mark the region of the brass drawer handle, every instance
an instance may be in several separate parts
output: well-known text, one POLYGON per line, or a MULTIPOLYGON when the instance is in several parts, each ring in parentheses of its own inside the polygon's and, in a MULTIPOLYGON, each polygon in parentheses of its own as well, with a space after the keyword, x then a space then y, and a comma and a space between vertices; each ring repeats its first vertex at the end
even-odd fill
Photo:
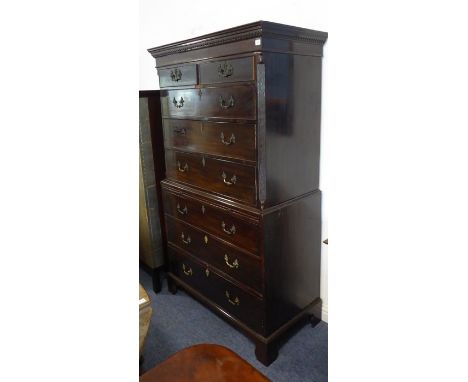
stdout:
POLYGON ((183 271, 185 275, 191 276, 193 272, 192 273, 192 269, 184 264, 182 264, 183 268, 183 271))
POLYGON ((224 258, 226 265, 227 265, 231 268, 237 268, 235 269, 239 268, 239 265, 237 257, 231 265, 229 262, 229 258, 227 254, 225 254, 224 258))
POLYGON ((185 164, 181 169, 181 166, 180 161, 177 161, 178 171, 181 172, 187 172, 189 168, 187 163, 185 163, 185 164))
POLYGON ((189 245, 191 243, 191 239, 189 235, 187 235, 187 240, 185 240, 185 236, 183 232, 181 234, 181 239, 184 244, 189 245))
POLYGON ((232 300, 229 292, 227 291, 225 291, 225 294, 229 302, 233 305, 238 306, 240 305, 240 301, 238 297, 235 297, 234 300, 232 300))
POLYGON ((230 141, 225 141, 225 137, 223 133, 222 131, 220 136, 221 138, 221 142, 225 145, 227 146, 235 143, 235 134, 234 136, 233 132, 229 140, 230 141))
POLYGON ((174 96, 173 100, 173 103, 176 108, 182 108, 184 104, 185 101, 184 100, 182 96, 178 102, 174 96))
POLYGON ((234 235, 236 231, 236 230, 234 223, 230 229, 226 229, 226 225, 224 221, 222 221, 221 224, 222 229, 226 234, 230 235, 234 235))
POLYGON ((219 98, 219 103, 220 107, 224 109, 228 109, 234 107, 234 100, 232 96, 232 94, 227 102, 221 95, 219 98))
POLYGON ((174 128, 173 132, 174 130, 174 134, 175 133, 179 135, 184 135, 185 137, 186 133, 186 129, 184 128, 174 128))
POLYGON ((181 79, 182 75, 182 73, 180 69, 176 68, 172 70, 171 71, 170 76, 172 81, 177 82, 181 79))
POLYGON ((179 214, 183 215, 187 215, 188 214, 188 210, 186 205, 183 209, 180 208, 180 204, 178 202, 177 207, 177 209, 179 213, 179 214))
POLYGON ((230 63, 226 62, 223 63, 218 65, 218 75, 221 77, 226 77, 224 78, 230 77, 233 73, 233 67, 230 63))
POLYGON ((226 180, 227 176, 225 172, 223 171, 222 175, 223 181, 226 185, 230 186, 237 183, 236 182, 237 180, 236 175, 233 175, 229 181, 226 180))

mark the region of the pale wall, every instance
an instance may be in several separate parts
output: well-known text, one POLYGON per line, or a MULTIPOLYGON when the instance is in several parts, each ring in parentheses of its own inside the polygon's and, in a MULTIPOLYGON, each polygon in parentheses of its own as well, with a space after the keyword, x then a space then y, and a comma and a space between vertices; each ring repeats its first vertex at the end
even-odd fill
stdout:
MULTIPOLYGON (((270 21, 329 32, 327 20, 327 10, 325 1, 288 1, 288 6, 284 7, 284 1, 255 2, 251 1, 220 2, 201 0, 190 2, 181 1, 164 3, 160 1, 150 0, 140 0, 140 36, 139 47, 140 67, 139 76, 140 90, 150 90, 159 88, 158 79, 155 68, 155 61, 147 51, 149 48, 177 41, 260 20, 270 21)), ((328 237, 327 190, 327 173, 326 169, 327 153, 327 49, 325 44, 323 64, 322 134, 320 187, 323 196, 322 217, 322 232, 323 239, 328 237)), ((322 245, 322 256, 321 296, 323 300, 322 318, 328 322, 328 270, 327 245, 322 245)))

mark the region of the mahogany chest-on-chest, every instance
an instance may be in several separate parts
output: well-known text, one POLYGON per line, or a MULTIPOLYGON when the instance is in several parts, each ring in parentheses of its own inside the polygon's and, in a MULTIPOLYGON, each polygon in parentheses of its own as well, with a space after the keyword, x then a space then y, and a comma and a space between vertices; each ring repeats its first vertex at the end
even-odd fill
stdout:
POLYGON ((167 179, 161 182, 167 234, 169 259, 168 287, 174 293, 181 288, 232 324, 255 342, 257 359, 268 366, 278 356, 278 342, 292 327, 310 316, 312 310, 320 305, 321 201, 319 177, 322 51, 328 33, 261 21, 148 50, 156 60, 160 83, 167 179))

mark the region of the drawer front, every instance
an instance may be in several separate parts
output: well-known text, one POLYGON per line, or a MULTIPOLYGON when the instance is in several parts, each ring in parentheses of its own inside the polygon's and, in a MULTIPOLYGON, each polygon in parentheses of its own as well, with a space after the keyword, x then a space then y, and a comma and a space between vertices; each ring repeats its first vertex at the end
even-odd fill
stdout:
POLYGON ((168 251, 170 267, 170 271, 185 282, 199 291, 206 289, 206 267, 187 256, 183 256, 176 251, 172 248, 168 246, 168 251))
POLYGON ((235 163, 196 154, 191 154, 170 150, 166 150, 166 174, 169 179, 172 179, 199 187, 209 191, 219 193, 244 202, 254 205, 256 204, 256 180, 255 167, 235 163))
POLYGON ((167 231, 168 241, 180 248, 189 252, 194 256, 218 269, 244 284, 262 293, 262 286, 261 279, 262 275, 260 259, 237 250, 221 242, 216 237, 201 230, 187 225, 170 217, 166 216, 167 231))
POLYGON ((212 88, 175 90, 165 90, 161 91, 161 99, 162 113, 164 117, 173 117, 177 118, 192 117, 236 118, 254 120, 256 119, 256 94, 254 85, 239 85, 239 86, 212 88))
POLYGON ((255 140, 255 132, 256 128, 254 124, 239 124, 195 121, 190 120, 165 119, 163 123, 164 129, 165 148, 174 148, 186 151, 204 153, 226 157, 254 161, 256 161, 255 140))
POLYGON ((200 83, 205 84, 247 81, 252 81, 255 79, 254 75, 255 71, 254 62, 254 57, 244 57, 246 58, 233 59, 218 61, 204 62, 199 65, 200 77, 200 83))
POLYGON ((194 260, 176 250, 169 248, 169 253, 171 264, 171 268, 174 274, 219 306, 223 310, 236 317, 257 332, 263 332, 264 325, 263 320, 263 300, 248 293, 228 281, 204 264, 194 260))
POLYGON ((231 213, 221 208, 217 208, 211 205, 186 196, 176 195, 163 189, 163 200, 165 213, 196 226, 208 232, 240 247, 254 254, 258 254, 259 225, 252 223, 236 214, 231 213))
POLYGON ((160 88, 177 86, 196 85, 197 83, 197 69, 196 65, 187 65, 183 66, 180 66, 162 69, 158 69, 160 88))

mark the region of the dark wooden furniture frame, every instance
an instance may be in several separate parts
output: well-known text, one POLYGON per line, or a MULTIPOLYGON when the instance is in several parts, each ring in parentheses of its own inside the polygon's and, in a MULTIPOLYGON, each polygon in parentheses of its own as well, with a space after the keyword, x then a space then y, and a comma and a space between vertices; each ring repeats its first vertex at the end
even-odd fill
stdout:
POLYGON ((165 214, 167 218, 169 265, 168 282, 172 293, 181 288, 233 325, 256 343, 256 357, 267 366, 277 357, 280 344, 298 323, 311 319, 314 326, 319 320, 310 313, 320 308, 321 202, 319 179, 322 54, 327 33, 261 21, 148 50, 155 59, 160 78, 162 114, 165 134, 167 179, 162 182, 165 214), (216 129, 223 145, 215 146, 213 139, 216 129), (236 126, 234 131, 227 128, 230 124, 236 126), (224 146, 236 148, 230 152, 224 146))

